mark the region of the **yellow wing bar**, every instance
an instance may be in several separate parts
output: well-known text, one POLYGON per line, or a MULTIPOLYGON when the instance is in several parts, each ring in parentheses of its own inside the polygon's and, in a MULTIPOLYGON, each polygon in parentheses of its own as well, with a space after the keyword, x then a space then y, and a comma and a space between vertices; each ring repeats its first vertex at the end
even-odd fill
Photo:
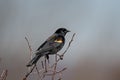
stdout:
POLYGON ((62 43, 63 43, 63 41, 60 37, 59 39, 57 39, 53 42, 62 43))

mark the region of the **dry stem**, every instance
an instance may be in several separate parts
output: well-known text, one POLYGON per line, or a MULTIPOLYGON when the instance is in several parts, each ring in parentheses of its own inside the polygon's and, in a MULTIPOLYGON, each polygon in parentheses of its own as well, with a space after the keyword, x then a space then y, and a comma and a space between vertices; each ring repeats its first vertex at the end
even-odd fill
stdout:
POLYGON ((3 70, 2 74, 0 76, 0 80, 6 80, 6 78, 8 74, 8 70, 3 70))

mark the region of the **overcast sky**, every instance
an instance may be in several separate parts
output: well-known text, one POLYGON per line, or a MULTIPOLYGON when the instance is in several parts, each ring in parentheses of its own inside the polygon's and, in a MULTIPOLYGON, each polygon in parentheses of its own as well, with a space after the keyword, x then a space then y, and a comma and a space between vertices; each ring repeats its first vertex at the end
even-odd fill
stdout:
MULTIPOLYGON (((2 60, 0 63, 0 69, 9 69, 10 73, 9 77, 10 80, 15 80, 19 77, 18 76, 12 77, 10 77, 11 74, 17 74, 17 76, 20 72, 15 71, 18 69, 21 69, 21 73, 20 75, 24 75, 22 73, 25 69, 25 66, 29 59, 29 52, 27 44, 24 38, 26 35, 29 39, 31 45, 34 51, 39 47, 39 45, 43 43, 49 36, 53 34, 55 30, 61 27, 65 27, 71 31, 71 33, 67 34, 66 37, 66 45, 67 45, 71 38, 73 33, 77 33, 72 44, 69 50, 66 54, 64 61, 65 64, 68 65, 72 66, 76 64, 82 59, 87 56, 90 56, 96 58, 101 61, 105 62, 101 60, 111 59, 112 55, 112 59, 119 58, 120 58, 120 26, 120 1, 118 0, 0 0, 0 57, 2 60), (19 65, 15 64, 19 63, 19 65)), ((66 46, 65 46, 63 50, 60 51, 63 52, 66 46)))

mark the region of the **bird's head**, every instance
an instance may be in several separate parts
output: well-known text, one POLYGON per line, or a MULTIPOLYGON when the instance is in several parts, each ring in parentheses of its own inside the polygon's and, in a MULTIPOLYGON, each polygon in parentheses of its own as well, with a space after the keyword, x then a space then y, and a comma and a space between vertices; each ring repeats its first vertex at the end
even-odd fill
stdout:
POLYGON ((57 29, 55 33, 60 34, 66 35, 66 33, 71 32, 65 28, 60 28, 58 29, 57 29))

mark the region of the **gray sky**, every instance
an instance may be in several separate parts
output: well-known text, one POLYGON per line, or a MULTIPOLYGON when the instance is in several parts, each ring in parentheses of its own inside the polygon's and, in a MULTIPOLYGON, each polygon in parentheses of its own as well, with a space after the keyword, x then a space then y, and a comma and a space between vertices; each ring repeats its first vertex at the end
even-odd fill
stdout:
MULTIPOLYGON (((21 77, 25 71, 25 66, 29 59, 29 52, 28 47, 24 38, 26 35, 30 40, 31 45, 34 51, 35 50, 36 50, 38 46, 46 40, 49 36, 53 34, 56 29, 60 27, 64 27, 72 31, 68 35, 67 33, 66 40, 67 38, 66 42, 70 40, 73 33, 77 33, 72 44, 64 59, 64 64, 71 66, 78 64, 80 60, 87 56, 90 56, 98 59, 99 61, 104 62, 105 59, 111 60, 111 55, 113 59, 120 58, 120 53, 119 55, 120 49, 119 50, 120 44, 120 1, 118 0, 0 0, 0 58, 2 58, 2 60, 0 63, 1 68, 0 71, 5 68, 9 69, 10 73, 9 78, 11 80, 16 80, 18 77, 19 72, 20 74, 21 77), (16 77, 12 77, 10 76, 17 73, 16 77), (15 71, 18 69, 21 70, 20 72, 15 71), (19 65, 15 64, 19 63, 19 65)), ((61 51, 62 53, 65 48, 61 51)), ((66 46, 69 43, 67 42, 66 46)))

